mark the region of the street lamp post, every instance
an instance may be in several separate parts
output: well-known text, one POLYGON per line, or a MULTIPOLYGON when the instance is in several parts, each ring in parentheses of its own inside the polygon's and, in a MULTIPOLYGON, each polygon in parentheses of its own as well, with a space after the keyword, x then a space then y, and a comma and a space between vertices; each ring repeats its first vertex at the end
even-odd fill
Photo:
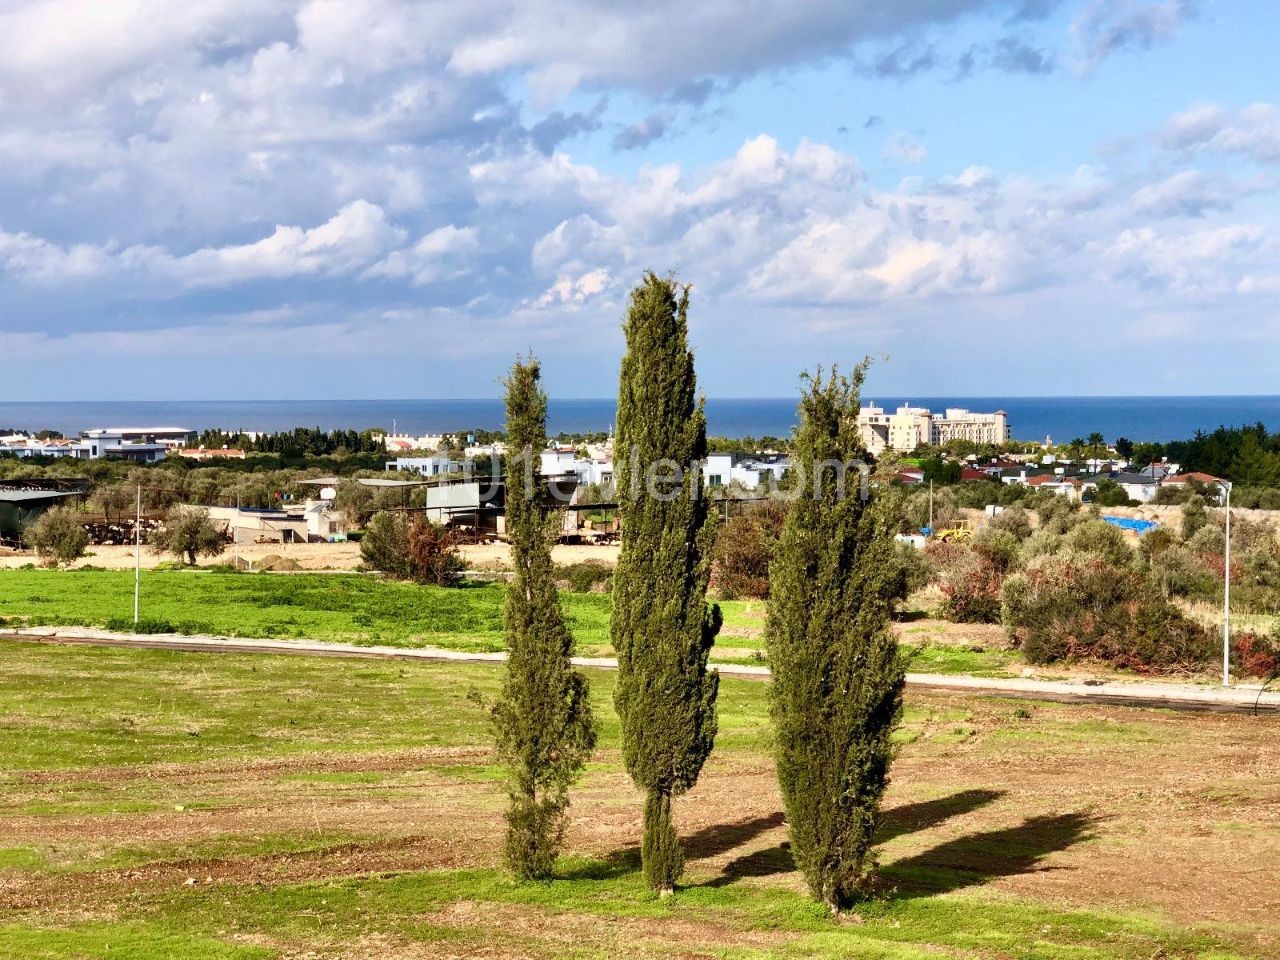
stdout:
POLYGON ((1230 507, 1231 485, 1230 481, 1223 481, 1225 485, 1225 538, 1224 561, 1224 594, 1223 617, 1223 686, 1230 686, 1230 607, 1231 521, 1230 507))
POLYGON ((135 627, 139 622, 140 592, 141 546, 141 486, 139 483, 137 490, 135 525, 135 579, 134 602, 134 621, 135 627))

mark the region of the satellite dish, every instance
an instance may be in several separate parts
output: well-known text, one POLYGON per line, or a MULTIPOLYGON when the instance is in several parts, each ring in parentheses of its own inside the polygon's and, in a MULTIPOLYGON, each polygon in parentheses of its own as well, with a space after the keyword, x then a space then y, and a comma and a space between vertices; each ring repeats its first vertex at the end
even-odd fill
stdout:
POLYGON ((320 491, 320 498, 326 500, 333 500, 336 496, 336 490, 332 487, 323 487, 320 491))

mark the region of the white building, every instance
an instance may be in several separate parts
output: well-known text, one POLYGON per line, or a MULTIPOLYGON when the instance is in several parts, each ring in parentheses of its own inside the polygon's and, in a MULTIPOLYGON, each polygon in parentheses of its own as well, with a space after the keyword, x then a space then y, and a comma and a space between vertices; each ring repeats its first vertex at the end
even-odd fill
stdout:
POLYGON ((771 486, 781 479, 789 466, 789 461, 785 456, 777 454, 734 454, 710 454, 702 467, 704 482, 708 488, 726 487, 735 484, 745 489, 756 490, 763 484, 771 486))
POLYGON ((194 443, 196 438, 195 432, 185 428, 175 427, 134 427, 124 428, 115 427, 111 428, 98 428, 82 431, 80 440, 71 446, 71 455, 80 459, 120 458, 144 462, 154 462, 164 459, 170 451, 188 447, 194 443))
POLYGON ((611 457, 593 457, 589 459, 577 459, 575 447, 569 446, 559 446, 542 451, 540 457, 539 474, 548 478, 563 477, 570 475, 576 476, 580 485, 592 485, 601 486, 614 482, 614 467, 611 457))
POLYGON ((72 455, 74 443, 63 438, 42 440, 22 434, 0 436, 0 455, 9 455, 20 458, 43 457, 66 457, 72 455))
POLYGON ((902 452, 910 452, 921 446, 941 446, 953 440, 965 440, 977 443, 1003 444, 1011 438, 1006 411, 998 410, 992 413, 976 413, 963 408, 948 408, 939 416, 928 409, 904 404, 891 414, 873 403, 860 409, 858 423, 861 439, 870 454, 877 456, 890 449, 902 452))
POLYGON ((463 471, 463 465, 443 455, 435 455, 430 457, 403 457, 388 461, 386 465, 386 471, 404 470, 431 477, 442 476, 463 471))

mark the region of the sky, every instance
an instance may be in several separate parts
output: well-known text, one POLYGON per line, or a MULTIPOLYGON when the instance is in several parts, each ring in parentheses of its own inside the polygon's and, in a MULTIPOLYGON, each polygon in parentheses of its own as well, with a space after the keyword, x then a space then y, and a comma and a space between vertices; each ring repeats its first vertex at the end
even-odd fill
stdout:
POLYGON ((644 4, 579 0, 0 0, 0 400, 494 397, 516 353, 535 352, 554 397, 614 395, 628 292, 649 268, 692 284, 690 323, 701 389, 711 396, 787 396, 803 369, 876 357, 867 389, 889 395, 1273 394, 1280 391, 1280 70, 1274 52, 1280 4, 1254 0, 653 0, 644 4))

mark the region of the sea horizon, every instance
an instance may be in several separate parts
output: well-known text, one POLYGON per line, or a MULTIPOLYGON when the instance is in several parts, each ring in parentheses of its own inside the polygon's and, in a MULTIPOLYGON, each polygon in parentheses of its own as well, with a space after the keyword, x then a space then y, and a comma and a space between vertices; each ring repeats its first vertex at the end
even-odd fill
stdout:
MULTIPOLYGON (((318 427, 325 430, 374 428, 412 434, 502 429, 504 404, 500 398, 388 398, 380 399, 270 400, 0 401, 0 429, 57 430, 70 436, 93 427, 181 426, 197 431, 212 429, 276 432, 301 427, 318 427)), ((863 401, 892 409, 905 402, 939 411, 958 406, 982 413, 1005 409, 1015 440, 1064 442, 1098 431, 1110 442, 1123 435, 1134 441, 1162 442, 1189 438, 1198 431, 1261 422, 1270 429, 1280 429, 1280 395, 1220 395, 938 396, 864 393, 863 401)), ((708 433, 722 436, 787 436, 795 423, 796 397, 707 397, 708 433)), ((553 434, 608 431, 613 425, 617 402, 611 398, 560 398, 549 400, 548 427, 553 434)))

